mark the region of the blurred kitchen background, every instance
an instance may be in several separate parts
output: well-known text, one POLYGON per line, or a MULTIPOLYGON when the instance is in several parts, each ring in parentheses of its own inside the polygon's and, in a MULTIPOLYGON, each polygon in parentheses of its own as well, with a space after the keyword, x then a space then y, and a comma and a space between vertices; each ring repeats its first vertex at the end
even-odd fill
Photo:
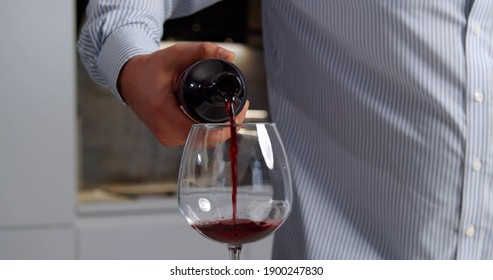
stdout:
MULTIPOLYGON (((179 214, 176 199, 176 181, 182 148, 170 148, 160 145, 129 108, 120 104, 109 91, 90 80, 75 52, 75 45, 81 25, 85 22, 84 10, 88 0, 7 0, 0 2, 0 26, 2 37, 0 47, 0 93, 3 101, 0 105, 0 259, 228 259, 226 247, 205 239, 191 229, 179 214)), ((237 53, 235 62, 245 75, 250 103, 249 121, 269 121, 262 47, 260 0, 224 0, 191 16, 168 21, 164 26, 163 47, 182 41, 210 41, 219 43, 237 53)), ((244 259, 266 259, 270 257, 271 238, 245 247, 243 254, 244 259)))
MULTIPOLYGON (((144 125, 140 122, 129 108, 119 104, 109 91, 92 82, 79 61, 77 70, 78 80, 78 114, 80 119, 82 143, 81 186, 84 190, 96 188, 125 191, 124 185, 128 186, 127 191, 138 192, 159 191, 159 183, 170 183, 174 185, 177 175, 182 148, 166 148, 159 144, 144 125)), ((225 0, 188 17, 168 21, 164 26, 163 47, 179 41, 209 41, 218 42, 237 53, 235 62, 245 75, 251 110, 266 112, 268 106, 266 97, 265 74, 263 67, 260 9, 260 0, 225 0)), ((78 22, 83 23, 84 19, 83 11, 87 2, 78 0, 78 22)), ((163 184, 163 192, 169 191, 167 184, 163 184)), ((259 119, 265 121, 266 113, 259 119)))

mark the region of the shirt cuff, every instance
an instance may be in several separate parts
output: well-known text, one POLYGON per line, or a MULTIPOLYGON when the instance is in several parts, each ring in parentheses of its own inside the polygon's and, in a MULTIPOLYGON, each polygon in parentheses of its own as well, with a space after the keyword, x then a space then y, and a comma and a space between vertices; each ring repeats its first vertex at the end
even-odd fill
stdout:
POLYGON ((106 84, 114 95, 122 104, 126 104, 118 90, 117 85, 119 74, 124 64, 131 58, 138 55, 153 53, 159 49, 158 43, 152 39, 141 30, 134 28, 127 27, 116 30, 107 38, 101 50, 97 63, 98 68, 100 72, 106 80, 106 84))

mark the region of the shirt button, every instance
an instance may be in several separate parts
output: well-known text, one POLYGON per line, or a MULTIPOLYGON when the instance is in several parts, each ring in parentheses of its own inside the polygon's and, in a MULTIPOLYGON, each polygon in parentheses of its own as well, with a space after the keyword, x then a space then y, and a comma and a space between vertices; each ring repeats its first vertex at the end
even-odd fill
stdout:
POLYGON ((475 234, 475 228, 472 226, 468 226, 468 227, 465 232, 466 236, 469 237, 473 237, 475 234))
POLYGON ((482 164, 480 160, 476 159, 473 162, 472 167, 474 171, 480 171, 482 167, 482 164))
POLYGON ((482 102, 484 98, 484 94, 481 92, 476 92, 474 95, 474 100, 478 102, 482 102))
POLYGON ((480 31, 482 31, 480 26, 475 26, 473 30, 473 34, 477 36, 478 35, 482 32, 480 31))

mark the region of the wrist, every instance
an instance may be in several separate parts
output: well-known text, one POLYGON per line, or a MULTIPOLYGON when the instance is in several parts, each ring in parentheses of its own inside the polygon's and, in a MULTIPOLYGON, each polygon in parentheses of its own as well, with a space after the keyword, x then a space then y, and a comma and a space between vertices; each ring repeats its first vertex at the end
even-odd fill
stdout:
POLYGON ((126 104, 131 105, 132 101, 130 92, 135 91, 135 89, 132 82, 138 80, 139 74, 144 73, 139 65, 146 65, 145 62, 142 62, 146 55, 137 55, 130 58, 125 62, 120 71, 117 79, 117 83, 116 88, 120 98, 126 104))
POLYGON ((124 98, 121 94, 119 90, 121 87, 119 78, 123 69, 131 59, 144 54, 148 54, 158 50, 159 47, 157 43, 139 29, 131 28, 120 28, 122 29, 115 30, 107 39, 101 50, 99 58, 97 62, 98 67, 104 78, 108 87, 118 100, 124 104, 126 103, 124 98))

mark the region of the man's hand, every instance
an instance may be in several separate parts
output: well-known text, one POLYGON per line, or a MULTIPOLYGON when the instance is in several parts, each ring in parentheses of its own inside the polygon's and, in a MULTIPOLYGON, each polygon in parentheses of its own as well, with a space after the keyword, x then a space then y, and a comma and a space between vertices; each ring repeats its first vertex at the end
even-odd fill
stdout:
MULTIPOLYGON (((233 61, 235 54, 212 43, 206 42, 204 43, 189 43, 177 44, 150 54, 137 56, 129 60, 122 69, 118 81, 118 89, 123 98, 141 120, 152 132, 161 143, 167 146, 183 145, 194 122, 181 111, 175 96, 175 86, 180 75, 187 67, 200 60, 210 58, 218 58, 233 61)), ((242 122, 248 108, 248 101, 243 110, 237 117, 237 122, 242 122)))

